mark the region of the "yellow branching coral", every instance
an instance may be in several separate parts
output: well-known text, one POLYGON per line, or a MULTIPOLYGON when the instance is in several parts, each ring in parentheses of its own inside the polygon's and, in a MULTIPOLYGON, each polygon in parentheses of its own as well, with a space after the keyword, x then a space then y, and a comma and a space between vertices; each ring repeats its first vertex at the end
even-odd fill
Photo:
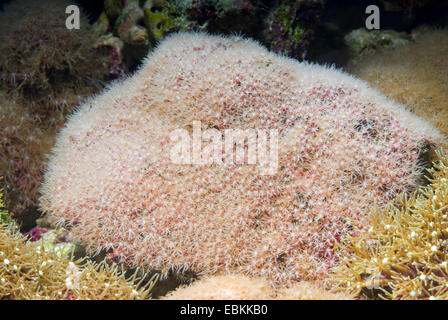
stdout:
POLYGON ((106 300, 119 299, 146 299, 155 281, 155 277, 144 284, 145 278, 139 277, 136 271, 132 277, 127 278, 117 265, 110 266, 104 262, 97 264, 91 261, 81 260, 74 262, 69 259, 62 257, 53 251, 44 249, 39 242, 29 242, 19 233, 13 225, 0 224, 0 299, 42 299, 46 300, 65 299, 69 300, 74 299, 86 300, 91 299, 102 299, 106 300))
POLYGON ((410 196, 403 195, 393 204, 388 205, 384 210, 377 210, 371 217, 371 229, 357 237, 350 237, 342 241, 339 250, 341 261, 340 266, 336 268, 336 281, 339 286, 346 289, 349 293, 359 295, 375 295, 381 298, 400 299, 448 299, 448 156, 438 153, 440 159, 429 172, 431 176, 429 185, 422 188, 410 196))

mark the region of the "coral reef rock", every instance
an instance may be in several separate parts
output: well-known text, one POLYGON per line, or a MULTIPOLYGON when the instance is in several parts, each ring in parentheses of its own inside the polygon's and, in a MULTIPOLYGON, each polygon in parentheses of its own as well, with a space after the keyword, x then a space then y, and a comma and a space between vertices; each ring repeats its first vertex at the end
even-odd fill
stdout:
POLYGON ((330 68, 300 62, 271 53, 253 41, 235 37, 228 38, 191 33, 181 33, 169 37, 148 57, 140 70, 127 80, 113 85, 102 94, 80 107, 61 132, 51 156, 42 189, 41 208, 56 223, 71 224, 73 234, 85 244, 88 250, 107 250, 131 266, 143 266, 167 274, 169 270, 207 273, 232 272, 264 277, 274 283, 285 284, 299 280, 324 279, 336 260, 333 250, 342 235, 350 234, 367 216, 367 210, 373 203, 384 204, 399 193, 417 187, 422 173, 421 160, 432 147, 445 143, 443 136, 429 124, 383 96, 362 81, 330 68), (257 164, 250 164, 249 156, 233 160, 234 153, 244 147, 244 141, 229 141, 224 151, 220 142, 238 129, 253 139, 258 135, 257 164), (203 133, 203 150, 197 142, 199 129, 203 133), (181 133, 181 140, 173 139, 174 133, 181 133), (191 151, 190 134, 193 130, 193 147, 191 151), (268 144, 270 162, 265 158, 268 144))
POLYGON ((205 31, 215 34, 231 35, 238 34, 255 38, 263 42, 274 52, 283 54, 300 59, 307 57, 308 50, 314 37, 314 31, 320 21, 324 10, 325 0, 279 0, 268 2, 257 0, 190 0, 186 1, 170 0, 148 0, 142 1, 132 0, 128 1, 104 0, 104 11, 95 24, 100 34, 118 39, 125 44, 120 55, 124 56, 124 66, 132 70, 135 65, 139 64, 139 59, 143 56, 168 34, 181 31, 205 31))

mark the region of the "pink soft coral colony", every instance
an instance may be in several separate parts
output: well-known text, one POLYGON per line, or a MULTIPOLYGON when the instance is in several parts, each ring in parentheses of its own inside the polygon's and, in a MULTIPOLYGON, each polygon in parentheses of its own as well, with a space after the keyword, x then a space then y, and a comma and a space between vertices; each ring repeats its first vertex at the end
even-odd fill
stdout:
POLYGON ((229 38, 187 33, 170 36, 149 56, 140 70, 127 80, 113 85, 101 95, 89 101, 74 114, 59 136, 51 158, 42 191, 41 207, 56 222, 71 223, 74 232, 92 250, 104 250, 132 266, 144 266, 149 269, 212 273, 228 271, 266 277, 271 283, 284 285, 302 279, 325 279, 326 273, 334 264, 333 246, 343 235, 353 232, 353 222, 365 223, 369 206, 384 204, 398 193, 414 187, 422 171, 418 158, 424 145, 436 146, 444 143, 441 134, 427 123, 385 98, 362 81, 330 68, 298 62, 269 52, 254 42, 235 37, 229 38), (201 121, 203 129, 250 128, 278 129, 279 135, 279 165, 276 175, 260 175, 255 165, 174 165, 170 159, 170 132, 178 128, 190 128, 194 120, 201 121))

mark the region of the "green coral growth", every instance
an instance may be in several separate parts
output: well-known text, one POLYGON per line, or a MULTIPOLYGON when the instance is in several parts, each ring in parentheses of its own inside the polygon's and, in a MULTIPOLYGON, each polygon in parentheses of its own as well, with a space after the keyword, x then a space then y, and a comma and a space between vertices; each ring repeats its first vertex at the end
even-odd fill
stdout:
POLYGON ((154 42, 162 40, 165 35, 176 27, 175 18, 173 18, 173 9, 171 5, 166 1, 160 0, 155 0, 151 1, 147 1, 143 7, 145 24, 154 42))
POLYGON ((371 228, 366 232, 360 232, 359 236, 348 238, 342 241, 338 250, 341 263, 335 270, 336 285, 352 295, 388 299, 448 299, 448 156, 438 153, 439 159, 430 171, 429 185, 422 188, 410 196, 404 195, 382 210, 378 210, 371 215, 371 228))
POLYGON ((357 58, 361 56, 370 55, 374 54, 377 50, 384 49, 391 49, 411 43, 411 36, 403 32, 397 32, 393 30, 373 30, 357 29, 347 34, 344 38, 345 44, 348 46, 350 54, 353 58, 357 58))

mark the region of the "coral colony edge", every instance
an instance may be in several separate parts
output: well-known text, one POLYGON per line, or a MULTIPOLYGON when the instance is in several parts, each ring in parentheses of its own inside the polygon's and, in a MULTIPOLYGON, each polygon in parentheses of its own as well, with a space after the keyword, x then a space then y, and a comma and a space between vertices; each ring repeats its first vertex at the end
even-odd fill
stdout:
MULTIPOLYGON (((336 245, 346 236, 354 237, 371 226, 370 208, 384 206, 401 193, 415 191, 424 180, 425 168, 431 160, 432 150, 446 146, 445 137, 433 126, 382 95, 365 82, 333 68, 297 61, 270 52, 254 41, 238 37, 213 36, 202 33, 179 33, 168 36, 147 57, 137 72, 126 80, 113 83, 101 94, 88 100, 73 114, 58 135, 50 157, 41 190, 40 207, 52 223, 69 227, 91 253, 105 252, 111 260, 135 267, 159 271, 163 275, 189 272, 208 276, 200 286, 218 286, 221 275, 228 274, 266 279, 268 285, 283 291, 298 285, 319 297, 318 288, 307 287, 305 280, 326 287, 339 256, 335 251, 336 245), (225 149, 223 140, 226 130, 242 130, 248 140, 256 133, 258 148, 263 142, 276 151, 276 170, 271 174, 263 174, 258 165, 248 164, 251 159, 233 157, 238 148, 245 150, 243 141, 232 141, 231 148, 225 149), (177 151, 178 161, 173 161, 173 150, 177 151), (172 132, 183 132, 175 140, 172 132)), ((260 282, 260 296, 273 296, 260 282)), ((239 281, 242 288, 252 279, 239 281)))

